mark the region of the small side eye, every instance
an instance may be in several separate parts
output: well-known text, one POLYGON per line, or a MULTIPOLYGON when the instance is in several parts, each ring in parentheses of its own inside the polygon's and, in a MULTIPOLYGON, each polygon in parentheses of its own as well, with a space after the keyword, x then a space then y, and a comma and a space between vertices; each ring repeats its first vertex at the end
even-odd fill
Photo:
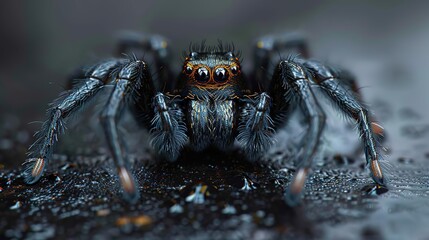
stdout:
POLYGON ((192 67, 188 65, 188 66, 185 67, 185 73, 189 75, 190 74, 193 72, 193 68, 192 67))
POLYGON ((198 55, 198 53, 196 52, 191 52, 189 55, 190 58, 195 59, 198 55))
POLYGON ((225 56, 229 58, 230 59, 232 59, 234 56, 232 52, 229 52, 225 53, 225 56))
POLYGON ((228 80, 228 72, 223 68, 218 68, 215 70, 214 79, 217 82, 224 82, 228 80))
POLYGON ((207 82, 209 79, 209 73, 208 69, 204 67, 200 67, 197 71, 197 73, 195 75, 195 79, 199 82, 207 82))
POLYGON ((238 67, 237 66, 233 66, 230 68, 232 73, 235 74, 239 73, 238 72, 238 67))

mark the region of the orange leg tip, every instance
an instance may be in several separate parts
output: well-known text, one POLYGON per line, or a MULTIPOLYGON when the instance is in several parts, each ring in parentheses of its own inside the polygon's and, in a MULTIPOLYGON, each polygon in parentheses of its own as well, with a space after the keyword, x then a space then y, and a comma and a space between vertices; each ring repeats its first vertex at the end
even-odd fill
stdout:
POLYGON ((26 162, 22 165, 25 165, 24 176, 24 180, 26 184, 33 184, 37 182, 43 174, 44 168, 45 170, 46 160, 42 158, 31 158, 26 160, 26 162))
POLYGON ((373 132, 378 135, 382 135, 384 132, 384 128, 382 126, 375 122, 372 122, 371 125, 373 132))
POLYGON ((372 160, 370 166, 372 177, 376 183, 382 186, 386 186, 385 185, 383 174, 380 166, 378 160, 372 160))
POLYGON ((34 165, 31 172, 31 176, 34 178, 38 178, 42 173, 44 169, 45 165, 45 160, 42 158, 37 158, 35 161, 34 165))
POLYGON ((294 178, 291 185, 290 189, 290 193, 296 195, 300 194, 303 190, 308 173, 308 169, 302 168, 304 169, 299 169, 294 178))
POLYGON ((136 187, 133 178, 128 170, 124 167, 120 167, 118 170, 119 176, 120 181, 123 188, 126 193, 132 195, 136 193, 136 187))

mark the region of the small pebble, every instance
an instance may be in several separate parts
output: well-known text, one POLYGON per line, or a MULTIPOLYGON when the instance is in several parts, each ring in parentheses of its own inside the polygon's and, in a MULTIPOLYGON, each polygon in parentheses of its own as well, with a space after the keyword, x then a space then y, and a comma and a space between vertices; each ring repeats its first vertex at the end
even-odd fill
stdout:
POLYGON ((256 187, 253 182, 254 181, 249 180, 251 179, 245 176, 244 177, 244 186, 240 189, 243 191, 248 191, 256 189, 256 187))
POLYGON ((131 224, 137 227, 142 227, 150 225, 152 223, 152 219, 148 216, 144 215, 139 215, 141 216, 129 217, 127 216, 118 218, 116 222, 116 225, 120 227, 131 224))
POLYGON ((234 206, 230 205, 226 205, 226 206, 222 211, 223 214, 232 214, 230 215, 236 214, 236 210, 234 206))
POLYGON ((403 164, 412 164, 414 163, 414 159, 413 159, 409 157, 401 157, 398 159, 398 163, 399 162, 403 164))
POLYGON ((169 212, 170 210, 170 213, 183 213, 183 208, 182 206, 178 204, 174 204, 171 208, 170 206, 169 212))
POLYGON ((97 212, 97 216, 101 216, 100 217, 109 215, 110 214, 110 210, 108 209, 101 209, 103 210, 98 210, 97 212))
POLYGON ((12 210, 19 209, 22 205, 23 204, 19 201, 18 201, 14 204, 16 205, 11 206, 10 209, 12 210))

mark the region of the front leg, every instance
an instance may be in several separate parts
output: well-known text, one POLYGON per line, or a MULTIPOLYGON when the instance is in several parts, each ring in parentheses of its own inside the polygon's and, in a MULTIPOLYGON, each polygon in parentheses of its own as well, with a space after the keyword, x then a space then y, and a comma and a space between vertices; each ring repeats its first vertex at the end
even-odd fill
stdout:
POLYGON ((161 93, 156 93, 147 65, 142 61, 135 59, 123 67, 114 77, 115 87, 101 115, 102 124, 107 140, 119 177, 120 182, 123 189, 125 199, 131 202, 135 202, 138 198, 138 187, 133 175, 131 174, 125 152, 121 143, 117 125, 125 104, 130 104, 139 109, 143 115, 153 116, 151 123, 152 144, 155 149, 162 154, 173 160, 176 159, 182 147, 187 141, 186 128, 181 110, 176 103, 170 101, 168 97, 161 93))
POLYGON ((312 91, 309 76, 304 67, 293 61, 292 58, 287 60, 282 60, 278 65, 272 81, 272 95, 276 97, 276 101, 279 101, 278 106, 275 107, 278 113, 280 108, 288 108, 292 104, 298 104, 307 119, 309 126, 304 141, 305 144, 302 150, 301 161, 285 196, 289 205, 295 205, 299 203, 304 188, 305 182, 309 174, 314 156, 320 141, 321 134, 324 128, 325 120, 325 115, 312 91))
POLYGON ((114 163, 117 170, 120 182, 123 189, 125 199, 131 202, 137 201, 138 197, 138 189, 134 177, 129 170, 129 163, 125 157, 126 153, 121 145, 120 137, 118 131, 118 123, 119 117, 123 110, 125 103, 136 103, 139 98, 149 98, 154 95, 154 90, 148 69, 146 64, 142 61, 134 59, 124 66, 115 74, 114 79, 115 86, 104 109, 101 114, 101 121, 107 140, 108 145, 113 158, 114 163), (140 92, 144 92, 141 97, 140 92))
POLYGON ((111 72, 115 71, 123 65, 126 60, 113 59, 95 65, 87 70, 81 80, 77 81, 72 89, 61 94, 60 98, 53 102, 51 107, 48 111, 48 118, 44 123, 41 130, 36 133, 37 140, 30 147, 27 161, 25 163, 24 178, 26 183, 32 184, 38 181, 42 175, 51 158, 52 153, 55 145, 58 140, 59 136, 65 129, 65 125, 68 118, 74 114, 92 99, 96 96, 109 79, 111 72))

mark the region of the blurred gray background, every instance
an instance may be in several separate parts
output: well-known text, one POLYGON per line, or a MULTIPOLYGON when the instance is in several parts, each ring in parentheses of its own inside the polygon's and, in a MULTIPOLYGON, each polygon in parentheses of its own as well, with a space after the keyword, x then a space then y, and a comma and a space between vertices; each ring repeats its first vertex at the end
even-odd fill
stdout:
MULTIPOLYGON (((100 1, 6 1, 1 3, 0 26, 1 41, 0 48, 0 110, 1 114, 12 113, 22 117, 37 117, 48 101, 55 97, 63 87, 65 78, 75 67, 94 59, 110 56, 118 34, 122 31, 127 30, 162 34, 171 40, 179 59, 182 50, 187 48, 190 41, 199 41, 203 39, 215 43, 217 39, 234 42, 238 48, 243 49, 245 61, 250 61, 250 43, 257 36, 273 32, 298 31, 305 33, 308 37, 312 51, 315 56, 345 65, 364 81, 369 73, 359 73, 362 67, 374 69, 381 67, 391 67, 388 77, 399 78, 396 74, 404 74, 405 81, 423 80, 427 67, 429 35, 429 2, 425 1, 287 1, 280 2, 248 0, 232 1, 100 1)), ((425 91, 417 93, 408 93, 404 99, 420 96, 425 91)))
MULTIPOLYGON (((254 0, 228 1, 99 1, 8 1, 2 2, 0 18, 0 111, 2 123, 12 122, 16 125, 26 126, 27 122, 43 119, 47 104, 64 89, 66 78, 77 66, 112 55, 119 34, 124 31, 132 31, 162 34, 170 40, 177 56, 174 60, 179 60, 183 49, 187 49, 190 42, 205 39, 210 43, 216 43, 217 39, 234 42, 237 47, 242 50, 245 65, 251 62, 251 43, 257 37, 263 34, 298 31, 307 35, 312 53, 315 57, 345 66, 358 76, 366 101, 377 111, 378 119, 393 132, 399 129, 398 121, 390 121, 393 117, 383 106, 387 103, 403 108, 406 116, 408 107, 414 108, 425 122, 429 100, 426 81, 429 55, 429 13, 429 1, 258 1, 254 0)), ((391 144, 401 147, 403 142, 398 139, 391 144)))

